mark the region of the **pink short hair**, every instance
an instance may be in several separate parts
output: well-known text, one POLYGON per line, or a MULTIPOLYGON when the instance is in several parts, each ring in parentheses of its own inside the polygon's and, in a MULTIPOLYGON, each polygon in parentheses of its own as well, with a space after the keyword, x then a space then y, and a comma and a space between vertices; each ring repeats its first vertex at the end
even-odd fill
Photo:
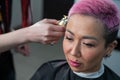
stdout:
POLYGON ((112 31, 117 30, 119 29, 120 17, 118 16, 119 14, 118 9, 114 2, 111 0, 80 0, 74 4, 70 10, 68 14, 68 18, 69 17, 74 14, 80 14, 92 16, 101 20, 109 31, 111 32, 112 31))

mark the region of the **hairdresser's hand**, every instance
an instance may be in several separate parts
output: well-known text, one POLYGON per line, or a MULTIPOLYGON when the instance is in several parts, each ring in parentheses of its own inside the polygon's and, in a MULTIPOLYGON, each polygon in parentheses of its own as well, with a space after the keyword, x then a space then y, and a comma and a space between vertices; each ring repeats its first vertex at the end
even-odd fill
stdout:
POLYGON ((53 44, 57 43, 57 42, 60 38, 61 37, 64 35, 65 29, 65 28, 58 25, 58 21, 54 19, 44 19, 40 21, 33 25, 29 27, 28 28, 27 32, 28 30, 28 40, 31 42, 39 42, 44 44, 48 44, 52 43, 53 44))

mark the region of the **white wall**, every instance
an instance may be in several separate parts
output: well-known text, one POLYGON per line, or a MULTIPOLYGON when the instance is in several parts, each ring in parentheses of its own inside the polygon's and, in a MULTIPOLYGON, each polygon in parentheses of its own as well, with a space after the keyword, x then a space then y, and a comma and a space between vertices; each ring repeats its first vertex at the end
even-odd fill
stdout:
MULTIPOLYGON (((13 9, 12 14, 12 21, 11 26, 13 27, 17 26, 21 24, 21 6, 20 1, 22 0, 13 0, 13 4, 12 9, 13 9)), ((39 21, 42 17, 42 7, 43 3, 42 5, 42 0, 31 0, 31 4, 33 17, 33 22, 35 22, 39 21)))
MULTIPOLYGON (((18 53, 14 52, 13 53, 14 58, 14 62, 16 73, 16 79, 19 80, 29 80, 29 79, 32 75, 34 72, 38 67, 35 66, 38 65, 42 62, 39 62, 40 59, 37 57, 39 57, 36 53, 35 55, 36 51, 34 50, 33 50, 35 46, 33 46, 32 49, 29 49, 33 51, 30 51, 30 55, 29 57, 25 57, 18 53)), ((13 0, 13 4, 12 9, 13 9, 12 14, 12 20, 11 27, 15 27, 21 25, 21 6, 20 1, 22 0, 13 0)), ((42 7, 43 3, 42 5, 42 0, 31 0, 31 4, 33 17, 33 21, 34 23, 40 20, 41 20, 42 16, 42 7)), ((39 49, 37 50, 39 51, 39 49)), ((41 52, 37 52, 39 53, 41 52)))

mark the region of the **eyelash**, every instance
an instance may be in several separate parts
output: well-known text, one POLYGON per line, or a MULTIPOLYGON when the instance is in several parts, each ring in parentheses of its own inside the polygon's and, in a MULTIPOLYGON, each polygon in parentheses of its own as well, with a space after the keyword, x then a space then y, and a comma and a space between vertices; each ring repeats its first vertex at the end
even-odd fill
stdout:
POLYGON ((73 39, 67 36, 65 38, 68 40, 72 41, 73 39))
POLYGON ((90 43, 84 43, 84 42, 82 43, 89 47, 95 47, 95 45, 90 43))
MULTIPOLYGON (((90 47, 95 47, 95 45, 90 43, 87 43, 83 42, 82 44, 87 45, 85 46, 92 48, 90 47)), ((74 41, 72 40, 74 39, 67 36, 64 38, 70 41, 74 41)))

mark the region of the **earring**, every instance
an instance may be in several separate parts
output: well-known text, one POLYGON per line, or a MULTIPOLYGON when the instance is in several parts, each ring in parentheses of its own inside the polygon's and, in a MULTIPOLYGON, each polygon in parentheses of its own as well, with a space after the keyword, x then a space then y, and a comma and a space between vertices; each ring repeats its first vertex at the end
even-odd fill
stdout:
POLYGON ((106 54, 105 57, 110 57, 112 55, 110 54, 106 54))

